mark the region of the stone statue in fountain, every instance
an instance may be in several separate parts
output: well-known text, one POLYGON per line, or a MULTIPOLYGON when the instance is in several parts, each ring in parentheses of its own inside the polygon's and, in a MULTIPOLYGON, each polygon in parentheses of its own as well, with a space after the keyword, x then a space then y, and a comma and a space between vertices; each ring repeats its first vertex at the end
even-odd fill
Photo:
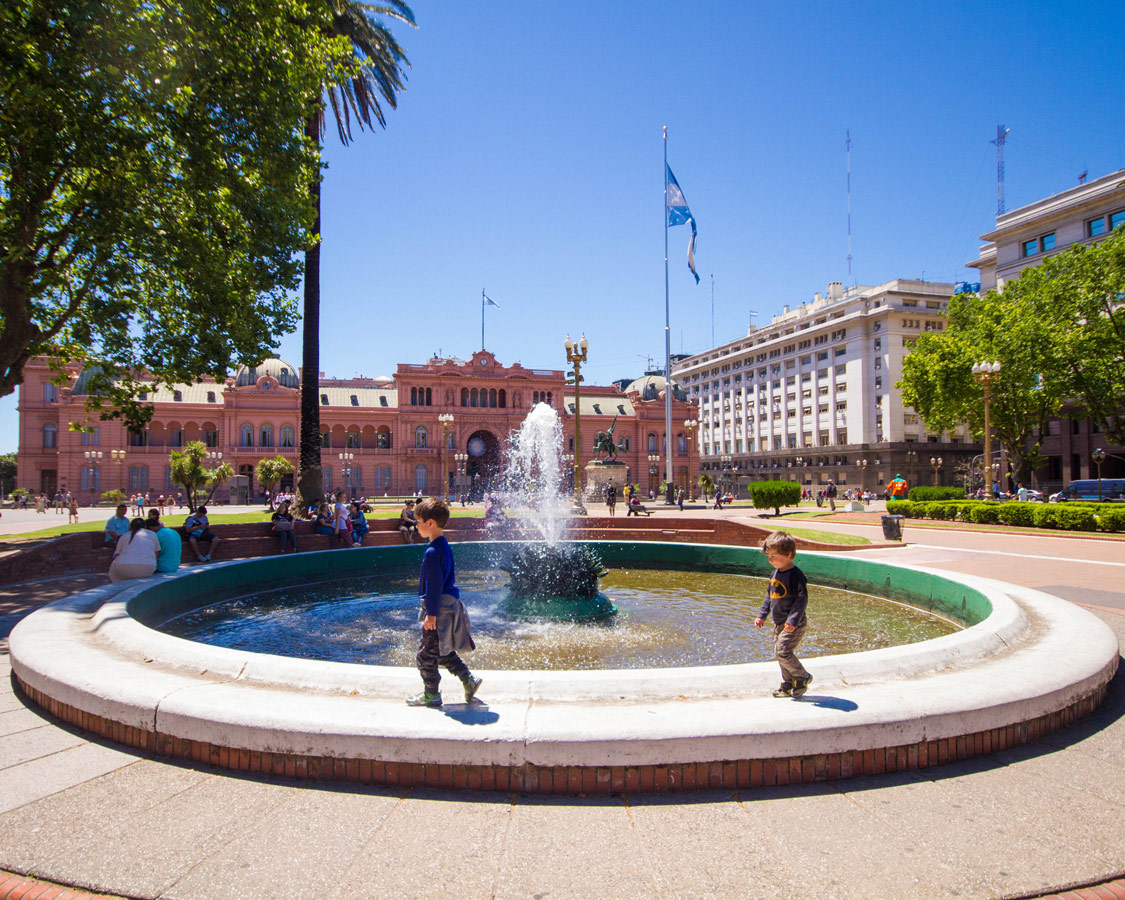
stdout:
POLYGON ((616 414, 609 431, 599 431, 595 439, 593 449, 596 453, 595 462, 616 462, 617 452, 625 448, 616 444, 613 437, 617 417, 616 414), (602 457, 603 453, 607 455, 603 461, 602 457))

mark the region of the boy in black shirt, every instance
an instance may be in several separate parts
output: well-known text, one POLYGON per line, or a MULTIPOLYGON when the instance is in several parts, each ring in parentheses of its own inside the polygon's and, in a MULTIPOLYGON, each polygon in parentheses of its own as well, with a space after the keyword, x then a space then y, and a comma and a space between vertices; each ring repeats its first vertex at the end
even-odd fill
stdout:
POLYGON ((781 686, 772 693, 774 697, 799 697, 806 693, 812 677, 794 654, 804 635, 807 627, 806 609, 808 600, 806 576, 794 563, 797 542, 787 532, 777 531, 768 536, 763 544, 763 551, 775 569, 769 584, 766 598, 754 623, 759 630, 771 611, 774 624, 775 654, 782 672, 781 686))

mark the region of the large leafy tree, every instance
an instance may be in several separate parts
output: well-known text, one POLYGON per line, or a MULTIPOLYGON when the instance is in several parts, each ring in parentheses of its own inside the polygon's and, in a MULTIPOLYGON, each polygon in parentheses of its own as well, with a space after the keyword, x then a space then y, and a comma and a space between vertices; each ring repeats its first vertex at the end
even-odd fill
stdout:
MULTIPOLYGON (((393 109, 397 104, 397 93, 403 89, 404 67, 408 65, 404 52, 382 20, 388 19, 414 25, 414 16, 409 6, 399 0, 373 5, 345 0, 329 0, 330 20, 326 27, 330 36, 347 41, 352 53, 350 64, 331 71, 323 86, 326 103, 321 103, 305 125, 306 138, 318 145, 325 134, 326 105, 332 110, 341 142, 346 145, 353 139, 352 122, 360 129, 386 125, 383 103, 393 109)), ((321 455, 319 380, 320 247, 319 243, 321 192, 319 179, 314 179, 310 193, 314 209, 314 232, 318 238, 306 252, 302 313, 303 329, 298 497, 301 508, 320 501, 323 491, 321 455)))
POLYGON ((236 0, 222 4, 201 0, 6 0, 0 7, 0 397, 16 389, 28 359, 41 353, 62 361, 97 359, 101 368, 90 389, 105 396, 135 426, 152 413, 135 398, 154 381, 183 382, 225 375, 235 364, 263 359, 278 335, 295 327, 297 307, 290 295, 300 278, 300 257, 314 230, 314 204, 307 187, 319 176, 318 150, 302 127, 321 96, 326 71, 347 72, 352 60, 334 37, 332 7, 316 0, 236 0))
POLYGON ((1040 436, 1046 434, 1048 421, 1059 412, 1060 385, 1043 374, 1043 344, 1051 338, 1049 324, 1026 313, 1018 282, 1013 282, 1002 292, 990 291, 981 296, 969 293, 954 295, 950 301, 945 332, 922 335, 904 362, 902 379, 898 384, 904 404, 911 406, 932 431, 946 431, 966 423, 977 438, 983 438, 983 389, 971 373, 974 362, 1000 361, 1002 375, 991 384, 991 422, 994 434, 1007 452, 1017 480, 1030 481, 1031 471, 1042 462, 1040 436))
POLYGON ((1097 244, 1075 246, 1044 261, 1040 266, 1024 270, 1018 280, 1009 283, 1004 293, 1014 290, 1023 301, 1024 317, 1045 324, 1050 334, 1038 350, 1045 376, 1057 384, 1060 395, 1078 402, 1112 443, 1125 444, 1125 229, 1119 229, 1097 244))

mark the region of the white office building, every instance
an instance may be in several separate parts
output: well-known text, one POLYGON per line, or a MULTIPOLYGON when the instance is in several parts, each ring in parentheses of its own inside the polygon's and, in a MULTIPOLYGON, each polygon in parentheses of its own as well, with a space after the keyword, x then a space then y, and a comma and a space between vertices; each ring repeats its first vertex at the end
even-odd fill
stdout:
POLYGON ((879 491, 899 472, 912 484, 953 483, 954 466, 978 452, 961 428, 950 434, 929 433, 914 411, 904 406, 894 384, 901 378, 902 362, 919 335, 944 329, 948 299, 956 288, 954 284, 898 279, 877 286, 830 284, 826 293, 792 309, 787 306, 769 324, 750 329, 747 336, 673 363, 674 378, 699 405, 699 429, 695 432, 703 469, 717 481, 786 479, 816 488, 831 479, 838 485, 879 491))

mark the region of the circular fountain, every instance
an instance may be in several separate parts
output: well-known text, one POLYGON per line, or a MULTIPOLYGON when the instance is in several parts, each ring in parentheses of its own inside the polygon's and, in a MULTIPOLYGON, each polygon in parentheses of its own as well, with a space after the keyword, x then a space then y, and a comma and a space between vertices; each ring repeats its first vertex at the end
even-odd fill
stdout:
MULTIPOLYGON (((802 551, 799 561, 811 584, 900 601, 964 623, 967 627, 918 643, 806 658, 814 689, 799 701, 772 700, 778 670, 774 661, 710 664, 707 659, 635 668, 483 669, 482 703, 448 704, 441 711, 408 709, 402 699, 418 689, 413 668, 297 658, 195 643, 152 628, 224 598, 291 589, 293 585, 416 571, 422 547, 401 546, 312 553, 218 564, 85 592, 40 610, 20 622, 10 637, 11 668, 23 692, 59 718, 137 749, 251 772, 391 784, 580 793, 756 786, 830 779, 933 765, 1021 744, 1088 714, 1100 703, 1117 664, 1117 643, 1112 631, 1092 614, 1045 594, 993 580, 875 562, 855 557, 802 551)), ((512 442, 516 473, 506 481, 505 498, 518 523, 545 544, 594 553, 607 570, 715 573, 737 579, 769 574, 758 548, 626 541, 563 544, 565 507, 544 453, 552 427, 544 407, 532 411, 533 428, 512 442)), ((456 546, 459 571, 472 571, 477 561, 510 545, 462 544, 456 546)), ((617 618, 556 626, 598 633, 618 626, 617 618)))

